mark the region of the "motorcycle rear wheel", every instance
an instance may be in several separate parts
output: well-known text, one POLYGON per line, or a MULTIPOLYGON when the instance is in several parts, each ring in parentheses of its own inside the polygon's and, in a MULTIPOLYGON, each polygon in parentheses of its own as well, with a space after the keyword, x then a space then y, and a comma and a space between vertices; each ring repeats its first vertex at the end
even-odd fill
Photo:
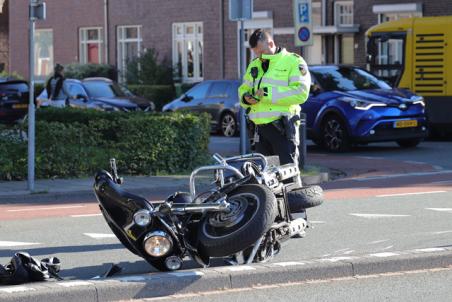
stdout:
POLYGON ((227 213, 212 213, 203 218, 198 229, 199 248, 206 255, 210 257, 225 257, 239 252, 251 246, 266 233, 274 222, 277 212, 275 196, 269 188, 265 186, 256 184, 247 184, 239 187, 230 193, 229 192, 227 200, 231 205, 231 211, 227 213))

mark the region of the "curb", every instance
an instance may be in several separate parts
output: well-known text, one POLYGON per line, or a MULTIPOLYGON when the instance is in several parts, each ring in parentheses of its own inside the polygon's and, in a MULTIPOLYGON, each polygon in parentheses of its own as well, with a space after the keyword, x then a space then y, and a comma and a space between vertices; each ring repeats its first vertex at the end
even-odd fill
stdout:
MULTIPOLYGON (((51 192, 19 194, 0 194, 0 204, 32 203, 49 202, 97 202, 93 191, 91 188, 88 190, 82 190, 59 192, 51 192)), ((132 193, 146 197, 152 195, 167 196, 177 191, 189 191, 188 178, 186 184, 174 186, 161 186, 139 187, 129 188, 125 187, 126 190, 132 193)), ((329 181, 329 172, 322 172, 315 175, 303 176, 302 178, 302 182, 307 185, 318 184, 329 181)))
POLYGON ((434 248, 432 249, 423 249, 401 252, 372 254, 364 257, 340 257, 307 261, 299 261, 222 267, 166 273, 159 273, 112 278, 107 280, 76 280, 72 281, 32 283, 24 285, 0 287, 0 300, 9 302, 46 301, 101 301, 124 300, 158 297, 180 294, 196 293, 210 291, 247 288, 258 285, 271 285, 287 283, 350 277, 451 267, 452 263, 452 248, 434 248))

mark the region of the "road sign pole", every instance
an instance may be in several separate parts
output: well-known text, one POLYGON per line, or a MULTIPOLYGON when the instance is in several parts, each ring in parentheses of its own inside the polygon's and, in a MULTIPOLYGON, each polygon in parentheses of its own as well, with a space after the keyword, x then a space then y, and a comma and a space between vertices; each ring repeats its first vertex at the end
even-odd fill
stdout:
MULTIPOLYGON (((243 154, 242 155, 247 153, 247 140, 248 142, 247 131, 246 122, 245 111, 242 107, 240 113, 240 154, 243 154)), ((245 41, 244 34, 244 22, 242 19, 240 22, 240 40, 239 44, 240 52, 239 50, 240 55, 239 62, 239 68, 240 80, 244 80, 243 79, 245 72, 244 48, 244 39, 245 41)))
POLYGON ((34 192, 35 188, 35 116, 34 93, 34 64, 35 66, 34 57, 34 42, 35 24, 36 18, 34 14, 37 3, 37 0, 30 0, 29 7, 29 95, 28 118, 28 188, 30 192, 34 192))

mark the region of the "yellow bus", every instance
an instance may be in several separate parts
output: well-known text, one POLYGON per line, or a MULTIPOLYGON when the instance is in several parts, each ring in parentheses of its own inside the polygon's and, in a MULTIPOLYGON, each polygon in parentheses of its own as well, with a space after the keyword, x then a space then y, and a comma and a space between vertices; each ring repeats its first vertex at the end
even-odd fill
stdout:
POLYGON ((443 16, 441 17, 418 17, 402 19, 379 24, 371 28, 366 32, 367 42, 367 60, 370 71, 385 80, 394 87, 408 89, 424 97, 428 121, 431 129, 443 132, 451 132, 452 118, 452 16, 443 16))

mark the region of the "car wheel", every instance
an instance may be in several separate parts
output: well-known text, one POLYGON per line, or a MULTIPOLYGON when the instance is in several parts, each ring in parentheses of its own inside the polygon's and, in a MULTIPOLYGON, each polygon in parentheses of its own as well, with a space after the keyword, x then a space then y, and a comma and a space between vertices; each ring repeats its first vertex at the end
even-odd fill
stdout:
POLYGON ((414 139, 404 139, 398 140, 396 141, 399 146, 403 148, 412 148, 417 146, 421 141, 421 139, 416 138, 414 139))
POLYGON ((237 123, 235 117, 230 113, 226 113, 222 115, 220 122, 220 130, 221 134, 227 137, 231 137, 236 135, 237 133, 237 123))
POLYGON ((322 135, 323 145, 328 151, 335 152, 342 152, 347 151, 350 147, 350 142, 348 133, 345 125, 337 116, 331 115, 326 118, 322 124, 322 135))

